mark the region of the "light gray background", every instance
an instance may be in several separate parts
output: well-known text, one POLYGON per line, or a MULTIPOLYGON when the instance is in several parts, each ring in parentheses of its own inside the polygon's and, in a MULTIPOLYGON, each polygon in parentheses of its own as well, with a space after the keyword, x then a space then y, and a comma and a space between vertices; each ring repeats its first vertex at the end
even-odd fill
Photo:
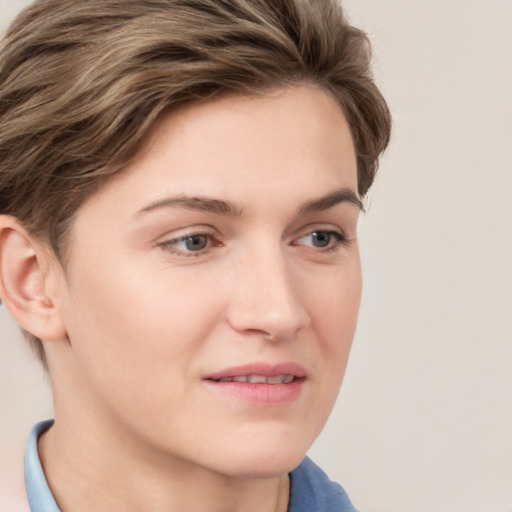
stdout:
MULTIPOLYGON (((512 0, 351 0, 344 3, 354 23, 368 31, 375 47, 375 73, 394 115, 394 137, 369 200, 369 212, 360 225, 365 281, 360 325, 340 399, 325 430, 310 453, 333 478, 343 483, 357 506, 365 512, 512 512, 512 0)), ((52 415, 48 387, 3 307, 0 318, 0 482, 8 482, 7 464, 19 462, 27 434, 34 421, 52 415)), ((0 31, 27 1, 0 0, 0 31)))

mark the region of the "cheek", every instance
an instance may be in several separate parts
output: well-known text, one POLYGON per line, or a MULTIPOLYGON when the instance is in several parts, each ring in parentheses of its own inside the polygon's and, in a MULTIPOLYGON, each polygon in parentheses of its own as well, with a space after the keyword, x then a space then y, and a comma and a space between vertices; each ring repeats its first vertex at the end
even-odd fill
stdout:
POLYGON ((351 271, 341 272, 329 281, 329 285, 324 287, 323 292, 317 294, 314 311, 313 326, 318 344, 317 348, 320 352, 314 373, 315 377, 315 396, 314 405, 316 412, 313 427, 313 439, 317 437, 324 426, 336 401, 345 373, 351 347, 356 328, 361 294, 361 277, 358 264, 351 271))
POLYGON ((219 309, 218 298, 207 279, 192 279, 187 275, 177 275, 165 269, 158 272, 137 271, 137 268, 123 269, 122 265, 113 265, 104 260, 100 270, 76 272, 70 288, 71 297, 68 302, 72 305, 67 312, 66 322, 76 361, 96 389, 100 390, 117 387, 118 394, 128 394, 136 388, 139 395, 142 382, 149 389, 151 383, 158 389, 177 389, 183 386, 183 374, 188 366, 188 362, 201 347, 215 324, 219 309))
POLYGON ((322 293, 318 292, 314 310, 313 324, 318 336, 320 348, 322 352, 322 361, 325 371, 325 378, 323 385, 325 394, 334 402, 344 376, 352 343, 356 329, 360 303, 362 286, 360 266, 357 261, 351 266, 343 269, 331 278, 323 288, 322 293))
POLYGON ((312 292, 313 286, 309 284, 311 302, 310 309, 313 313, 316 327, 321 330, 323 338, 335 347, 343 350, 346 344, 350 344, 354 335, 360 306, 362 286, 361 267, 358 259, 354 258, 351 262, 342 268, 337 269, 322 280, 322 285, 312 292))

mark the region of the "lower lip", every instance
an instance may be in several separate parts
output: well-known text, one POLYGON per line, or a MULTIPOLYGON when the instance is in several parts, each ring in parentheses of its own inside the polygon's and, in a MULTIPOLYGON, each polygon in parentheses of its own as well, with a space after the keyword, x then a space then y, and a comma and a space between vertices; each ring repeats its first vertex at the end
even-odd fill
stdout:
POLYGON ((284 405, 294 401, 299 398, 305 379, 297 379, 292 382, 285 384, 270 384, 258 383, 254 384, 246 382, 220 382, 208 380, 204 380, 208 387, 218 393, 256 404, 269 405, 284 405))

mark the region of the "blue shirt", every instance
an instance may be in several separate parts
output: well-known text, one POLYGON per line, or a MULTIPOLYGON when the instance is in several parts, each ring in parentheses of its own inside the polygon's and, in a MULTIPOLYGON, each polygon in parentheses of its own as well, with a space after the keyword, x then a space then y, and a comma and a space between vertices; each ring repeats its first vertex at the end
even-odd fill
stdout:
POLYGON ((25 455, 25 479, 27 495, 31 512, 61 512, 55 501, 48 486, 41 464, 39 457, 37 445, 39 437, 53 424, 53 420, 48 420, 35 425, 30 434, 25 455))
MULTIPOLYGON (((298 467, 290 473, 290 499, 288 512, 357 512, 351 503, 347 495, 340 485, 330 481, 325 473, 307 457, 306 457, 298 467)), ((47 483, 38 454, 37 443, 42 433, 52 426, 53 420, 37 423, 30 434, 25 456, 25 478, 27 494, 31 512, 60 512, 47 483)))

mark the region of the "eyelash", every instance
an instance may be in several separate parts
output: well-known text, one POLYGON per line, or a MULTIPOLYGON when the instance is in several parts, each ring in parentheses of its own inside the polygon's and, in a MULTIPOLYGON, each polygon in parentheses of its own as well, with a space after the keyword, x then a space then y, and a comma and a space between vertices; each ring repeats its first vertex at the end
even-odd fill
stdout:
MULTIPOLYGON (((214 235, 210 233, 195 232, 167 241, 163 242, 158 246, 167 251, 182 257, 197 257, 208 254, 213 247, 220 247, 224 244, 218 240, 216 240, 214 235), (197 237, 207 237, 207 246, 203 249, 197 251, 176 249, 177 245, 197 237)), ((327 230, 317 229, 306 233, 296 238, 291 244, 295 246, 300 245, 298 241, 307 237, 317 234, 327 235, 333 238, 328 241, 328 247, 315 247, 311 245, 309 248, 320 253, 330 253, 335 251, 342 245, 347 245, 349 241, 344 234, 333 230, 327 230)))

